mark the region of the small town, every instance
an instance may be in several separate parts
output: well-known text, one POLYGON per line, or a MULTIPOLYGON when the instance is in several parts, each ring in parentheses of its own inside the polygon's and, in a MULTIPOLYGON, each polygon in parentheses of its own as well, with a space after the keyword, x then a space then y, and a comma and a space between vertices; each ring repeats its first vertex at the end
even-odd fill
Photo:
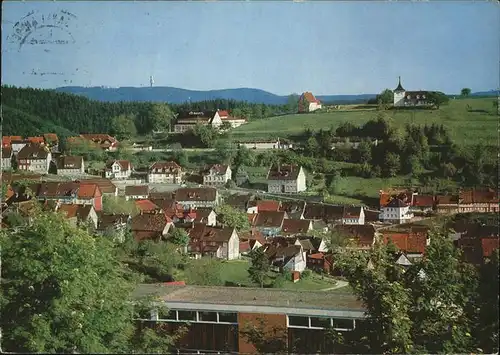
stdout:
MULTIPOLYGON (((495 91, 474 91, 462 84, 468 80, 482 90, 495 81, 473 80, 468 75, 449 86, 415 76, 410 69, 398 68, 394 76, 376 80, 375 94, 324 95, 312 75, 302 92, 279 96, 258 89, 186 90, 159 85, 159 76, 150 75, 146 85, 111 87, 56 81, 54 73, 45 72, 50 84, 10 73, 2 88, 0 173, 1 193, 0 263, 2 296, 0 330, 0 350, 7 353, 82 353, 277 354, 498 353, 499 214, 497 129, 500 99, 495 91)), ((56 10, 40 2, 30 25, 40 32, 41 13, 54 14, 55 28, 70 28, 75 11, 56 10)), ((22 46, 2 54, 14 71, 13 57, 33 65, 22 46)), ((23 12, 14 2, 4 8, 10 19, 23 12)), ((55 41, 50 33, 47 42, 32 42, 29 51, 55 41)), ((146 11, 170 7, 159 2, 146 11)), ((13 33, 20 33, 19 23, 11 23, 13 33)), ((458 26, 455 17, 449 16, 450 26, 458 26)))

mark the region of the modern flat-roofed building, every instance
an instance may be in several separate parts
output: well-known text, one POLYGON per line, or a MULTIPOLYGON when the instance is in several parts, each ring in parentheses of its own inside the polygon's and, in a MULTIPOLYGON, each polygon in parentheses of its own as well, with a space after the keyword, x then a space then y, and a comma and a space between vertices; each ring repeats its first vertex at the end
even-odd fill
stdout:
POLYGON ((156 284, 139 285, 135 293, 135 297, 153 296, 171 311, 167 314, 161 314, 154 310, 144 315, 142 320, 146 322, 160 322, 169 324, 169 328, 173 331, 185 323, 189 323, 188 330, 178 343, 177 348, 180 352, 225 353, 254 353, 256 349, 242 333, 249 326, 265 325, 269 332, 273 329, 282 333, 289 346, 293 345, 297 353, 315 353, 322 350, 326 329, 333 328, 340 332, 351 332, 365 317, 365 309, 352 293, 332 293, 321 291, 300 291, 276 289, 237 287, 181 286, 156 284))

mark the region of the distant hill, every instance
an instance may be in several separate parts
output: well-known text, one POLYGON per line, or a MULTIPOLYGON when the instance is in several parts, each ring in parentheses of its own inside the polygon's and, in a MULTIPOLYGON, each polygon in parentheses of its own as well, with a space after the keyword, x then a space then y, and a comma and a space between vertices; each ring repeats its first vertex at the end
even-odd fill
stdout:
MULTIPOLYGON (((288 97, 276 95, 260 89, 244 88, 203 91, 190 90, 171 87, 123 87, 117 88, 95 87, 68 86, 57 88, 56 91, 81 95, 90 99, 106 102, 117 102, 122 101, 129 102, 133 101, 138 102, 165 102, 173 104, 181 104, 189 101, 196 102, 218 99, 244 101, 251 103, 259 103, 271 105, 282 105, 287 103, 288 97)), ((362 95, 333 95, 317 96, 318 99, 326 103, 347 103, 351 102, 355 103, 367 100, 376 96, 375 94, 364 94, 362 95)))
POLYGON ((485 91, 475 92, 470 95, 472 96, 498 96, 499 92, 498 90, 488 90, 490 91, 485 91))

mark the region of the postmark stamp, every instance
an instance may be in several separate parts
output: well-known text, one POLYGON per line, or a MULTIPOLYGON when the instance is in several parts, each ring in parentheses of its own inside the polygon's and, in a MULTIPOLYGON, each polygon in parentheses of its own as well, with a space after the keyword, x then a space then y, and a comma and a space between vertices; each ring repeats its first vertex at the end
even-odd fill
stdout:
POLYGON ((18 51, 22 50, 25 45, 52 45, 71 44, 76 42, 70 30, 72 22, 78 17, 71 12, 64 10, 59 11, 45 14, 37 11, 31 11, 14 24, 12 33, 8 37, 8 41, 13 44, 17 45, 18 51))

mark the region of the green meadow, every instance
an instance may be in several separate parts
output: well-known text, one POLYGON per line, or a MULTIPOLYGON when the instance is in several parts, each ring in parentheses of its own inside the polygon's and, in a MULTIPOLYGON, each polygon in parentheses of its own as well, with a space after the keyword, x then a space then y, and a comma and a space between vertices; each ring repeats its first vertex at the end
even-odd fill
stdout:
MULTIPOLYGON (((494 98, 471 98, 467 99, 451 99, 449 104, 440 107, 440 109, 388 110, 383 112, 398 126, 404 127, 406 123, 425 124, 443 124, 450 132, 455 142, 459 144, 468 145, 476 144, 480 141, 491 146, 497 146, 497 135, 498 117, 493 106, 494 98)), ((377 116, 378 110, 364 108, 321 113, 299 114, 274 117, 252 121, 233 130, 233 138, 239 139, 287 137, 302 132, 306 127, 314 130, 335 128, 344 122, 350 122, 357 125, 361 125, 377 116)))

